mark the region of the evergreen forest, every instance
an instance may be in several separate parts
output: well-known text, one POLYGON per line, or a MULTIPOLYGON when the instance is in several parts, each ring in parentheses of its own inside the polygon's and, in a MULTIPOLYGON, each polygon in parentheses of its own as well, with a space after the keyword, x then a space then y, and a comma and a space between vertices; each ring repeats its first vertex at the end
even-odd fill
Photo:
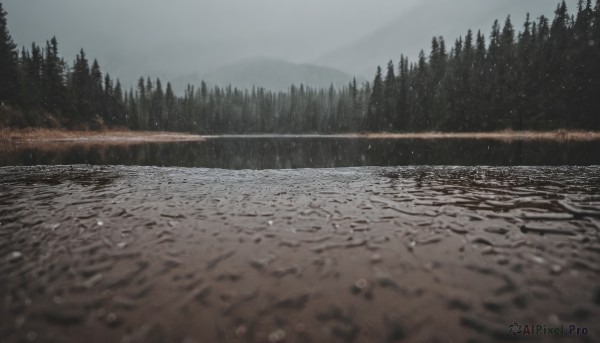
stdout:
POLYGON ((359 84, 355 80, 342 88, 317 89, 303 85, 291 85, 286 92, 274 92, 263 88, 241 89, 230 86, 189 85, 182 96, 175 94, 170 83, 141 76, 136 84, 124 88, 119 80, 102 71, 97 61, 88 57, 83 49, 71 63, 60 56, 57 38, 53 37, 44 44, 19 48, 12 38, 7 26, 7 15, 0 2, 0 127, 60 127, 74 129, 128 128, 132 130, 158 130, 190 132, 204 134, 395 132, 446 131, 450 132, 572 129, 600 130, 600 0, 580 0, 576 13, 571 14, 564 1, 558 5, 553 18, 527 16, 526 22, 516 27, 509 18, 494 22, 489 33, 468 31, 449 45, 442 36, 432 38, 428 54, 422 49, 416 62, 401 55, 397 61, 390 60, 385 68, 377 67, 373 81, 359 84))

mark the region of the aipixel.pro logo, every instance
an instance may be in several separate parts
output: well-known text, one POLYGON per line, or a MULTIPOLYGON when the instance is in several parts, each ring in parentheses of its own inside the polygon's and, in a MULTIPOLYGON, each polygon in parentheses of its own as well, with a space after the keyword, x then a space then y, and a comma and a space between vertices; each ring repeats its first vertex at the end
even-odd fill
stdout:
POLYGON ((513 322, 513 323, 509 325, 509 330, 510 334, 517 336, 518 335, 554 335, 558 336, 575 335, 587 335, 589 331, 587 327, 580 327, 576 325, 572 324, 567 325, 563 324, 559 326, 555 326, 539 324, 529 324, 521 325, 517 322, 513 322))

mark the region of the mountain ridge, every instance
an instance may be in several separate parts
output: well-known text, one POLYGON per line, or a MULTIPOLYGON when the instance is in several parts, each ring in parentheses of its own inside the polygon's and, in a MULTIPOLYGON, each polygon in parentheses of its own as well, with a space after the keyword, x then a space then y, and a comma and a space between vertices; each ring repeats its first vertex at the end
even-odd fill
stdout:
MULTIPOLYGON (((273 91, 287 91, 292 84, 298 86, 302 84, 309 87, 328 88, 332 85, 336 88, 342 88, 352 81, 355 76, 333 67, 307 63, 295 63, 273 58, 258 57, 250 59, 246 59, 226 65, 205 73, 198 73, 183 75, 172 80, 173 89, 178 93, 182 93, 187 85, 199 86, 202 80, 211 86, 218 86, 223 87, 231 85, 240 89, 250 89, 254 87, 261 87, 273 91)), ((361 77, 356 77, 358 84, 366 81, 361 77)))

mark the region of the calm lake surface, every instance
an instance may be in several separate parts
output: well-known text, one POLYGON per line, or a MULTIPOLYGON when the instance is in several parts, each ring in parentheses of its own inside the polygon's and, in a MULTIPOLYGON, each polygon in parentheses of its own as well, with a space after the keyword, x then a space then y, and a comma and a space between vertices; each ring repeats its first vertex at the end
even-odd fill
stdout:
POLYGON ((369 166, 446 165, 532 166, 555 165, 600 165, 600 141, 560 141, 526 140, 505 141, 480 139, 386 139, 293 137, 226 137, 212 138, 199 142, 149 143, 130 145, 79 145, 56 143, 31 147, 11 147, 0 153, 0 165, 53 165, 72 164, 161 166, 236 169, 272 169, 327 168, 369 166))

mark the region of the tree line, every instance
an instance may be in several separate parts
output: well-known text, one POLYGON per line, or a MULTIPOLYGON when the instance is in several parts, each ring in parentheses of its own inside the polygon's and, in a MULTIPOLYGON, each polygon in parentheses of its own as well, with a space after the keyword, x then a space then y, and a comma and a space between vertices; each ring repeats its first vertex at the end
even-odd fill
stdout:
POLYGON ((397 71, 390 60, 385 76, 379 67, 375 77, 366 121, 368 130, 415 131, 431 130, 452 131, 484 131, 510 128, 516 130, 569 128, 600 129, 600 4, 599 0, 593 8, 591 0, 580 0, 576 16, 570 16, 564 1, 557 7, 553 21, 543 16, 532 22, 528 14, 522 30, 517 35, 509 16, 502 27, 495 20, 487 45, 485 35, 468 31, 465 37, 459 37, 449 51, 442 37, 433 37, 429 58, 421 51, 417 63, 411 63, 402 56, 397 71))
POLYGON ((140 78, 135 86, 124 90, 119 80, 102 73, 97 60, 91 62, 82 49, 71 66, 59 55, 57 39, 53 38, 42 47, 32 44, 31 48, 18 50, 7 29, 6 14, 0 2, 0 125, 16 127, 57 127, 80 128, 127 127, 134 130, 169 130, 210 134, 229 133, 332 133, 370 131, 374 132, 473 131, 574 128, 600 130, 600 1, 580 0, 576 15, 569 15, 565 1, 558 4, 553 21, 543 16, 531 21, 529 15, 518 34, 508 16, 502 27, 496 20, 488 38, 479 30, 476 34, 470 30, 448 49, 443 37, 433 37, 429 56, 422 50, 416 63, 401 55, 397 66, 390 60, 384 73, 379 66, 372 83, 357 84, 355 79, 342 89, 320 89, 294 84, 285 92, 274 92, 258 87, 243 90, 233 87, 209 87, 204 81, 197 87, 189 85, 182 96, 175 95, 169 82, 165 87, 160 79, 140 78))

